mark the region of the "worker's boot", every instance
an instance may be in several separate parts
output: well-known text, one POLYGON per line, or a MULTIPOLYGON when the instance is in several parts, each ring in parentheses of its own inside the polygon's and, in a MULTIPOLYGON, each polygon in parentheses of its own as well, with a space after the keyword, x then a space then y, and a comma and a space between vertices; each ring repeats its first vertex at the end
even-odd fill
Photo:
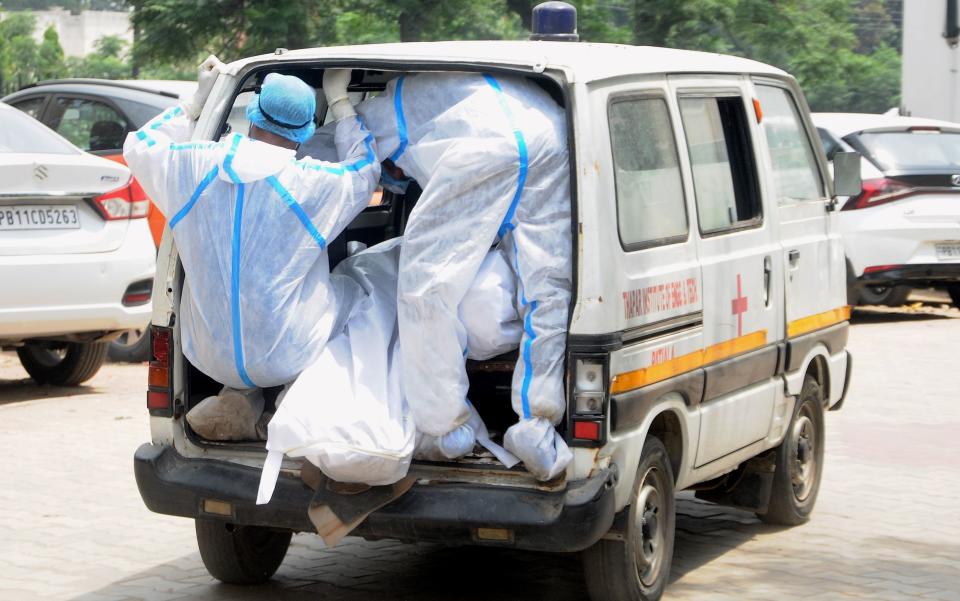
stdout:
POLYGON ((219 395, 206 398, 188 412, 186 418, 193 431, 204 439, 219 441, 247 441, 264 440, 259 435, 257 425, 264 408, 264 399, 260 389, 239 390, 224 388, 219 395))

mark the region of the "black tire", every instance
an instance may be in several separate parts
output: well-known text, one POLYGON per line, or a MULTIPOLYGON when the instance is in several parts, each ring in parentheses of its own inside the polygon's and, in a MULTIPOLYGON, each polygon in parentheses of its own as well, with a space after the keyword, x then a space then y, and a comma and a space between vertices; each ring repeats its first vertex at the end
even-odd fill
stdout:
POLYGON ((864 286, 860 288, 858 292, 860 305, 882 305, 894 307, 898 307, 905 304, 912 289, 908 286, 898 285, 900 286, 864 286))
POLYGON ((195 524, 197 540, 201 558, 209 574, 224 583, 237 584, 258 584, 268 581, 280 566, 287 552, 292 536, 292 532, 253 526, 240 526, 214 520, 196 519, 195 524))
POLYGON ((775 451, 775 470, 770 501, 767 512, 758 516, 763 521, 769 524, 796 526, 808 521, 815 505, 823 472, 825 431, 824 406, 823 392, 818 382, 810 375, 806 375, 800 395, 794 409, 790 425, 784 440, 775 451))
POLYGON ((955 307, 960 308, 960 284, 955 284, 947 287, 947 291, 951 298, 952 302, 955 307))
POLYGON ((24 368, 33 379, 39 383, 66 386, 78 385, 92 378, 99 370, 105 361, 108 349, 108 343, 29 343, 17 349, 19 359, 24 368))
POLYGON ((649 437, 645 442, 632 496, 625 540, 600 540, 582 553, 585 579, 590 598, 594 601, 657 601, 663 593, 669 579, 674 545, 675 519, 674 478, 668 453, 662 442, 657 437, 649 437))
POLYGON ((139 363, 150 360, 150 338, 148 329, 142 329, 140 330, 131 330, 126 332, 110 343, 109 347, 108 356, 112 361, 122 362, 139 363))

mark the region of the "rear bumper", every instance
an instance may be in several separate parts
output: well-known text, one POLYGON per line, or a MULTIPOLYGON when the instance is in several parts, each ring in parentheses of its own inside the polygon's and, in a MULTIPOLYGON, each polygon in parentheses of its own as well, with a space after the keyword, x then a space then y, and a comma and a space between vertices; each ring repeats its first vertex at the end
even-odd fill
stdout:
POLYGON ((960 282, 960 263, 935 263, 931 264, 915 264, 899 265, 890 269, 868 273, 861 276, 857 279, 858 283, 864 285, 890 285, 907 284, 919 287, 924 286, 935 286, 960 282))
POLYGON ((920 266, 937 263, 936 242, 960 241, 960 203, 955 195, 930 195, 924 194, 862 210, 842 211, 838 212, 838 226, 843 242, 845 253, 857 276, 864 275, 864 270, 870 266, 897 265, 920 266))
MULTIPOLYGON (((515 488, 448 482, 443 483, 418 481, 407 494, 370 515, 352 534, 369 538, 393 538, 408 541, 430 541, 484 544, 547 551, 578 551, 590 546, 608 531, 614 519, 614 497, 615 469, 606 469, 585 480, 569 483, 566 489, 549 492, 515 488), (480 540, 477 535, 477 528, 496 528, 509 531, 506 541, 480 540)), ((154 512, 185 517, 222 519, 237 524, 264 526, 310 532, 315 530, 307 516, 307 509, 314 492, 297 478, 282 474, 269 504, 261 506, 255 504, 261 470, 216 460, 185 458, 170 446, 159 446, 147 443, 139 447, 134 455, 134 469, 139 491, 147 507, 154 512), (232 516, 214 515, 203 512, 205 498, 230 502, 232 516)))
POLYGON ((108 332, 144 328, 150 320, 151 304, 124 306, 122 300, 127 287, 134 282, 154 279, 156 254, 145 220, 137 220, 128 227, 124 243, 111 252, 39 255, 0 256, 0 282, 7 283, 0 301, 0 341, 15 341, 29 338, 86 332, 108 332))

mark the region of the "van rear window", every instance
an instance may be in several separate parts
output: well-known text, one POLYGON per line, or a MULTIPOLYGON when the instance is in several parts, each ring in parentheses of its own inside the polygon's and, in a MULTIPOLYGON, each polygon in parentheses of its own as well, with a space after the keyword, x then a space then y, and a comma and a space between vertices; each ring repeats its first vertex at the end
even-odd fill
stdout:
POLYGON ((754 159, 743 101, 739 96, 681 97, 679 103, 692 168, 700 230, 704 233, 714 233, 751 226, 761 222, 761 205, 754 159))
POLYGON ((687 239, 688 223, 677 151, 667 105, 663 98, 630 98, 615 101, 611 104, 608 115, 615 175, 619 231, 622 245, 629 250, 687 239))

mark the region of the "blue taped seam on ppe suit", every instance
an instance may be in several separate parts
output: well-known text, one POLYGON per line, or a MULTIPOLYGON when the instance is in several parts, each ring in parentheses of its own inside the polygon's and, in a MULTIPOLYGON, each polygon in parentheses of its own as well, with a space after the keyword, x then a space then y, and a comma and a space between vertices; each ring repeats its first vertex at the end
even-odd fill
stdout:
POLYGON ((572 456, 554 428, 565 412, 563 366, 568 311, 572 286, 569 175, 565 112, 538 85, 520 78, 453 73, 419 73, 389 82, 386 93, 357 106, 384 152, 398 155, 394 162, 424 189, 405 229, 398 286, 398 310, 404 390, 419 431, 438 439, 469 422, 470 413, 465 402, 468 383, 462 356, 468 340, 457 311, 489 248, 497 241, 514 264, 522 322, 522 357, 515 368, 511 403, 521 420, 507 431, 504 444, 539 478, 548 480, 564 470, 572 456), (403 154, 395 152, 406 143, 403 154))
POLYGON ((191 196, 189 200, 169 221, 169 225, 172 230, 189 212, 199 199, 199 198, 216 177, 219 170, 219 166, 215 165, 210 171, 201 181, 191 196))
POLYGON ((408 138, 406 125, 406 121, 403 110, 403 103, 402 90, 404 81, 406 76, 400 76, 396 82, 394 98, 394 107, 396 115, 398 136, 400 144, 394 152, 390 155, 389 160, 395 162, 405 151, 408 144, 408 138))
POLYGON ((123 152, 129 166, 159 210, 170 219, 177 249, 186 274, 179 313, 184 354, 198 369, 222 384, 238 389, 286 384, 319 357, 330 336, 342 329, 362 291, 351 278, 330 275, 325 242, 336 237, 368 203, 380 177, 374 140, 357 117, 336 122, 335 143, 342 163, 327 163, 307 158, 296 160, 295 151, 260 142, 237 133, 222 142, 190 141, 195 125, 178 106, 167 111, 127 137, 123 152))

